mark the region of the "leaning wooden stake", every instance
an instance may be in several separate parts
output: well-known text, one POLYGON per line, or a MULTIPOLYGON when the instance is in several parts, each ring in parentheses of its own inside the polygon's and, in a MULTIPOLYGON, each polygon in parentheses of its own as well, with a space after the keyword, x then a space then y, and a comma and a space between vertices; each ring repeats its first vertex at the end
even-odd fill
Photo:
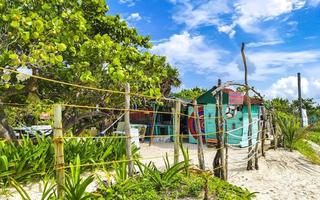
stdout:
POLYGON ((200 169, 205 170, 204 154, 203 149, 203 134, 201 130, 200 119, 198 108, 197 102, 195 99, 193 102, 194 111, 195 123, 196 132, 198 136, 197 144, 198 148, 198 157, 199 165, 200 169))
POLYGON ((255 152, 252 152, 252 123, 251 106, 251 101, 249 95, 249 88, 247 76, 248 74, 248 69, 246 61, 246 59, 244 51, 244 43, 242 43, 241 52, 244 65, 245 71, 245 77, 246 95, 248 100, 247 104, 248 112, 249 125, 248 130, 248 136, 249 142, 248 157, 247 170, 251 170, 253 169, 252 162, 252 154, 255 152))
POLYGON ((131 142, 132 144, 130 129, 130 90, 130 86, 127 82, 126 84, 125 87, 125 114, 124 118, 125 122, 125 126, 126 144, 126 154, 128 162, 128 176, 132 177, 133 175, 133 164, 132 153, 131 142))
POLYGON ((64 144, 63 140, 62 121, 62 108, 60 104, 56 104, 55 106, 54 104, 54 131, 53 142, 54 140, 55 158, 56 176, 57 190, 58 198, 60 199, 64 199, 64 192, 63 187, 65 183, 64 162, 64 144))
POLYGON ((180 113, 181 103, 180 101, 176 101, 175 103, 175 107, 174 112, 175 110, 174 117, 174 134, 175 138, 174 151, 174 164, 178 163, 179 161, 179 157, 180 139, 180 113))
MULTIPOLYGON (((217 148, 217 151, 213 162, 214 174, 215 176, 220 178, 224 180, 226 180, 225 166, 225 158, 224 153, 223 128, 222 109, 222 100, 223 94, 221 90, 215 97, 216 99, 216 122, 215 120, 216 126, 217 148)), ((221 81, 219 78, 218 83, 218 87, 221 86, 221 81)))

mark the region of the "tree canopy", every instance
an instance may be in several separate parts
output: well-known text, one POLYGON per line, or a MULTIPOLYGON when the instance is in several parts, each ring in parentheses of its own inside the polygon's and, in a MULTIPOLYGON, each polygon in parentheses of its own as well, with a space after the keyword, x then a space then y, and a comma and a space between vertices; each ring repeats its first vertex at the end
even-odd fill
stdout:
POLYGON ((179 92, 175 93, 172 94, 176 97, 186 99, 193 100, 195 99, 204 93, 208 91, 209 90, 201 88, 197 87, 194 87, 196 88, 187 89, 183 89, 179 92))
MULTIPOLYGON (((27 72, 40 76, 72 83, 94 87, 123 91, 124 83, 130 83, 132 92, 154 96, 167 95, 172 86, 176 86, 180 84, 178 71, 167 63, 165 57, 151 54, 148 50, 152 47, 149 37, 139 35, 136 29, 128 27, 125 21, 118 16, 108 15, 108 7, 104 0, 0 0, 0 10, 2 14, 0 20, 0 66, 9 69, 27 72)), ((39 80, 4 70, 0 70, 1 83, 0 88, 1 95, 0 101, 21 103, 30 102, 58 102, 120 107, 122 103, 123 95, 86 90, 39 80)), ((102 120, 107 115, 102 115, 102 120)), ((68 116, 66 111, 64 117, 68 116)), ((93 113, 90 117, 96 116, 93 113)))

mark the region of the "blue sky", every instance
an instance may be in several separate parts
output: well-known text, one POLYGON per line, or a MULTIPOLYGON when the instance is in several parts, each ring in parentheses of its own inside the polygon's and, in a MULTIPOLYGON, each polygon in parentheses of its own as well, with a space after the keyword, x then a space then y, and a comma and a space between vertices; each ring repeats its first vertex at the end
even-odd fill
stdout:
POLYGON ((210 88, 215 85, 218 78, 227 81, 231 80, 243 83, 243 66, 240 54, 240 46, 243 41, 246 45, 246 50, 249 66, 249 83, 270 98, 275 97, 282 97, 292 99, 297 98, 297 89, 296 72, 302 72, 302 91, 304 97, 312 97, 320 101, 320 0, 107 0, 110 9, 109 14, 119 14, 122 18, 127 20, 130 26, 135 26, 141 35, 151 35, 154 46, 151 51, 157 54, 167 56, 169 62, 180 70, 182 82, 181 88, 191 88, 196 86, 210 88))

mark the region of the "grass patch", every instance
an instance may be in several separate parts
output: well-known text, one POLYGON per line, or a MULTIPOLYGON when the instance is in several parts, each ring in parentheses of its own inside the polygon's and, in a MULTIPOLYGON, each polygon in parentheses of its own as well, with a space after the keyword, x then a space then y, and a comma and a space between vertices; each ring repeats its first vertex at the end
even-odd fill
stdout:
POLYGON ((316 152, 311 146, 308 142, 302 139, 298 139, 294 144, 294 149, 298 150, 299 152, 313 163, 316 164, 320 164, 320 158, 317 154, 316 152))
POLYGON ((319 145, 320 145, 320 132, 309 132, 307 135, 307 140, 309 140, 319 145))

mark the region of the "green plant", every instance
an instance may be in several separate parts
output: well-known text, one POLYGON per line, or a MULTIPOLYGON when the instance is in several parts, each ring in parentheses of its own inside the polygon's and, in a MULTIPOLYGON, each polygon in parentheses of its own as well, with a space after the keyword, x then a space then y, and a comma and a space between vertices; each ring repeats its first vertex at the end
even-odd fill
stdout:
POLYGON ((289 148, 290 151, 292 151, 294 142, 301 137, 302 137, 303 129, 300 128, 300 124, 297 118, 294 117, 289 115, 279 114, 276 117, 277 122, 280 128, 282 133, 284 136, 284 141, 285 147, 289 148))
MULTIPOLYGON (((41 200, 43 200, 54 199, 55 195, 54 190, 55 192, 55 184, 50 184, 50 182, 49 180, 45 180, 43 181, 44 185, 44 188, 42 193, 41 200)), ((11 185, 17 190, 20 195, 20 197, 24 200, 33 200, 30 197, 30 196, 26 191, 18 182, 13 179, 11 179, 11 185)))
POLYGON ((84 180, 80 177, 81 173, 81 163, 80 158, 77 154, 77 156, 75 160, 75 165, 71 162, 69 166, 70 166, 70 174, 66 174, 66 182, 64 186, 63 185, 63 189, 65 192, 65 198, 71 200, 83 200, 88 199, 92 197, 92 194, 86 192, 86 189, 90 183, 92 183, 94 179, 92 175, 88 177, 84 180))

